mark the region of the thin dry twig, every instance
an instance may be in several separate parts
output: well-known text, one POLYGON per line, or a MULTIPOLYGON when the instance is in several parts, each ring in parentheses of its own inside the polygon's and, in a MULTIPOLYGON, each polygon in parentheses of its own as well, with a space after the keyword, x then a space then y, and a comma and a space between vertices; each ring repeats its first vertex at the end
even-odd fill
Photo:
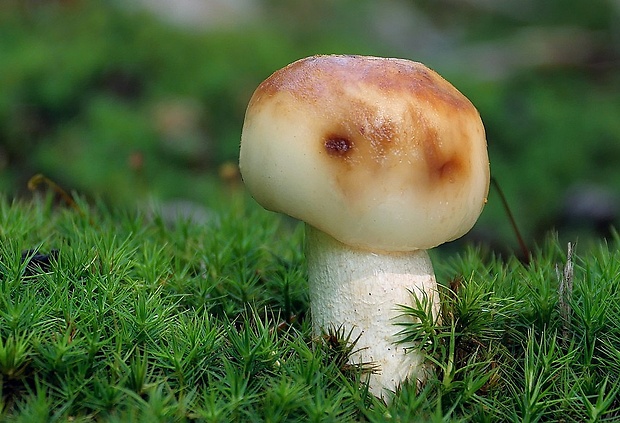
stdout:
POLYGON ((531 253, 524 240, 522 236, 504 193, 495 177, 491 177, 490 181, 492 185, 495 189, 500 198, 500 200, 506 213, 514 233, 517 239, 523 258, 522 260, 526 263, 529 263, 531 259, 531 253))
POLYGON ((52 189, 56 195, 57 195, 70 207, 80 212, 82 212, 80 208, 71 196, 65 190, 52 180, 42 174, 37 174, 29 179, 27 186, 30 191, 34 191, 42 184, 43 184, 52 189))
POLYGON ((560 315, 563 323, 562 328, 562 336, 565 342, 567 341, 570 333, 571 313, 570 298, 571 300, 573 289, 574 267, 574 244, 569 242, 567 246, 567 255, 566 262, 562 273, 557 265, 556 270, 560 283, 559 286, 559 299, 558 303, 560 315))

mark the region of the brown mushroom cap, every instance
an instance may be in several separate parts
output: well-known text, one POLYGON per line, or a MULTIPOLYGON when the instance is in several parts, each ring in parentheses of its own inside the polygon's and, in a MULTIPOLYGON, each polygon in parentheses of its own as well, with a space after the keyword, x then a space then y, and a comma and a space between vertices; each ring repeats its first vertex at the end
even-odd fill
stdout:
POLYGON ((430 248, 461 236, 471 229, 485 204, 489 183, 489 166, 484 129, 478 112, 469 100, 438 74, 419 63, 401 59, 335 55, 310 57, 295 62, 271 75, 255 90, 247 109, 241 141, 240 168, 246 186, 257 202, 267 209, 300 219, 346 244, 367 250, 405 251, 430 248))

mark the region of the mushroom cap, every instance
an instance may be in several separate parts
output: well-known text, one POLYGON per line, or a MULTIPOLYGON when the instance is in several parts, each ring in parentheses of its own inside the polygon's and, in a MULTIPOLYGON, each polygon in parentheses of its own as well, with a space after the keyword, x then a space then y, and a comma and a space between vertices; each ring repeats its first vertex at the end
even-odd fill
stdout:
POLYGON ((297 218, 350 246, 367 250, 406 251, 431 248, 464 235, 474 225, 485 203, 489 185, 489 166, 484 128, 478 112, 468 99, 439 75, 422 64, 406 60, 360 56, 326 55, 301 59, 277 71, 259 85, 249 102, 242 131, 240 154, 240 168, 245 185, 257 202, 267 209, 297 218))

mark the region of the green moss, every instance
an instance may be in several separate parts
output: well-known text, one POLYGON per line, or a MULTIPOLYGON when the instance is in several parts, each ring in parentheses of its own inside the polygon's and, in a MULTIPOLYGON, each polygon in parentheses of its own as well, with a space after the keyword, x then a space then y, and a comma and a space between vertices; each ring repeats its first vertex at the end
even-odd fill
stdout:
POLYGON ((600 243, 595 249, 568 259, 565 247, 552 238, 534 252, 529 265, 510 257, 502 259, 468 248, 453 256, 436 257, 435 264, 442 291, 442 321, 424 320, 424 308, 404 308, 403 313, 421 317, 425 324, 401 326, 402 342, 426 339, 420 347, 435 371, 422 389, 406 382, 388 405, 369 395, 356 368, 338 368, 351 348, 332 341, 323 343, 311 336, 301 229, 238 199, 219 202, 208 223, 198 225, 188 221, 89 204, 78 198, 78 210, 58 208, 49 199, 14 203, 0 199, 0 421, 70 420, 75 421, 265 421, 558 421, 578 421, 617 417, 620 368, 619 294, 615 286, 620 264, 616 246, 600 243), (47 267, 27 266, 34 249, 42 254, 59 251, 47 267))

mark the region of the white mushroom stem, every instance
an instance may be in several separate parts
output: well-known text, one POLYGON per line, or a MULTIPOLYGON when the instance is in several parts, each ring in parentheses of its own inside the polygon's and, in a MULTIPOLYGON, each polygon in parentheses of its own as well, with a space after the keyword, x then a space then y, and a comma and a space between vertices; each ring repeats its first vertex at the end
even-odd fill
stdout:
POLYGON ((408 252, 372 252, 353 248, 306 224, 306 256, 308 264, 310 297, 314 333, 319 336, 322 331, 342 327, 347 335, 352 330, 352 340, 360 336, 350 360, 351 364, 372 363, 378 367, 377 372, 369 375, 369 387, 371 392, 379 397, 386 396, 407 378, 423 381, 425 377, 421 353, 406 350, 413 347, 397 343, 397 333, 402 329, 395 324, 406 319, 398 305, 414 306, 415 301, 412 294, 427 296, 433 303, 433 316, 437 316, 439 306, 436 281, 430 259, 425 249, 408 252))

